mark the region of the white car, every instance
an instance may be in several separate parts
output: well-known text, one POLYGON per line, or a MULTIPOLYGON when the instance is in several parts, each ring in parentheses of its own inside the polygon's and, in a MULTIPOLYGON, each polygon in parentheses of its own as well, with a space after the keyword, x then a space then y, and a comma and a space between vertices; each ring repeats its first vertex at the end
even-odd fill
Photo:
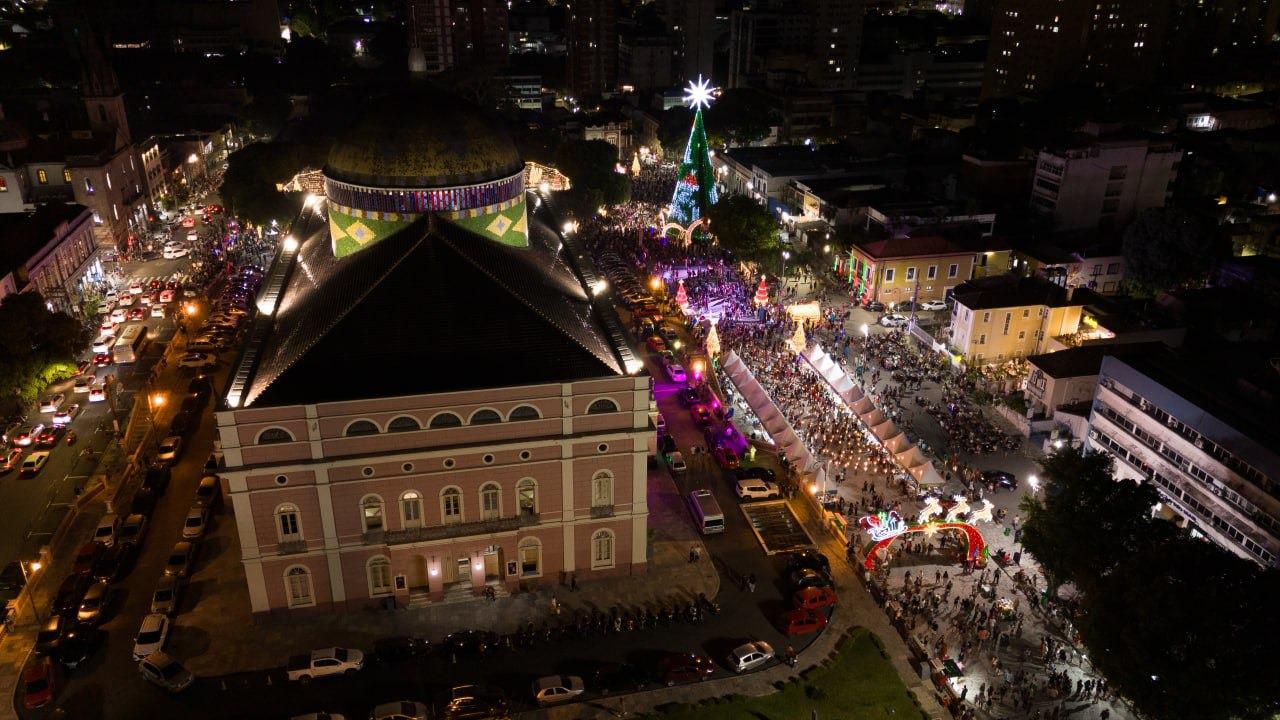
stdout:
POLYGON ((55 427, 65 426, 70 424, 78 414, 80 410, 80 404, 71 404, 66 408, 55 413, 52 422, 55 427))
POLYGON ((95 531, 92 541, 109 548, 115 545, 119 527, 119 518, 117 514, 113 513, 108 513, 101 518, 95 531))
POLYGON ((20 474, 25 477, 32 477, 36 475, 43 469, 49 458, 49 452, 45 451, 38 451, 30 454, 23 462, 21 467, 20 474))
POLYGON ((742 645, 732 650, 728 657, 729 667, 737 673, 743 673, 765 665, 774 658, 774 650, 767 642, 757 641, 742 645))
POLYGON ((143 293, 144 289, 140 282, 134 282, 129 286, 129 290, 130 294, 135 295, 140 295, 143 293))
POLYGON ((118 307, 110 312, 110 318, 113 323, 122 323, 126 321, 127 317, 127 311, 122 308, 118 307))
POLYGON ((669 378, 674 382, 685 382, 687 379, 687 375, 685 370, 679 363, 672 363, 666 366, 666 371, 669 378))
POLYGON ((89 394, 89 402, 99 402, 107 400, 104 387, 100 384, 95 384, 90 387, 89 394))
POLYGON ((120 296, 117 302, 118 307, 131 307, 135 302, 135 297, 131 294, 125 294, 120 296))
POLYGON ((103 334, 113 333, 120 323, 115 323, 111 321, 110 317, 105 317, 99 327, 99 332, 103 334))
POLYGON ((936 300, 931 300, 921 303, 920 308, 927 311, 941 311, 947 309, 947 305, 944 301, 936 300))
POLYGON ((373 709, 370 715, 370 720, 426 720, 428 716, 428 709, 426 705, 420 702, 406 700, 380 704, 373 709))
POLYGON ((179 367, 190 368, 204 368, 218 364, 217 358, 211 354, 202 352, 191 352, 182 356, 178 363, 179 367))
POLYGON ((902 327, 906 326, 908 323, 908 318, 899 314, 891 314, 884 314, 878 321, 880 325, 891 328, 902 327))
POLYGON ((544 706, 569 701, 581 696, 585 690, 584 681, 578 676, 553 675, 540 678, 533 683, 533 696, 537 703, 544 706))
POLYGON ((73 390, 76 393, 89 393, 91 386, 96 382, 96 377, 91 374, 90 374, 77 377, 74 383, 73 390))
POLYGON ((165 317, 165 307, 162 305, 153 305, 149 311, 150 317, 155 318, 161 318, 165 317))
POLYGON ((182 532, 182 538, 186 540, 199 540, 204 534, 207 528, 208 522, 208 508, 197 506, 190 509, 184 521, 182 532))
POLYGON ((170 628, 169 618, 163 614, 155 613, 146 615, 135 638, 135 644, 133 650, 133 660, 139 661, 151 654, 162 650, 170 628))
POLYGON ((775 483, 754 479, 744 479, 737 482, 734 489, 738 499, 774 499, 780 497, 780 487, 775 483))
POLYGON ((0 456, 0 473, 7 473, 19 467, 23 452, 20 448, 12 448, 4 452, 3 456, 0 456))
POLYGON ((199 236, 197 231, 192 230, 188 232, 186 237, 188 241, 193 242, 198 240, 199 236))
POLYGON ((115 336, 112 334, 104 334, 97 338, 93 343, 91 348, 94 353, 105 353, 109 352, 115 341, 115 336))
POLYGON ((58 393, 43 399, 40 406, 40 411, 46 413, 53 413, 57 411, 65 399, 65 394, 58 393))
POLYGON ((176 259, 187 256, 190 251, 184 247, 179 247, 171 249, 167 247, 163 250, 162 255, 163 259, 176 259))
POLYGON ((364 653, 357 649, 330 647, 315 650, 310 653, 291 657, 286 667, 286 675, 289 680, 306 684, 314 678, 347 674, 361 670, 364 666, 364 653))
POLYGON ((173 464, 182 450, 182 438, 178 436, 172 435, 163 439, 159 446, 156 456, 157 461, 173 464))

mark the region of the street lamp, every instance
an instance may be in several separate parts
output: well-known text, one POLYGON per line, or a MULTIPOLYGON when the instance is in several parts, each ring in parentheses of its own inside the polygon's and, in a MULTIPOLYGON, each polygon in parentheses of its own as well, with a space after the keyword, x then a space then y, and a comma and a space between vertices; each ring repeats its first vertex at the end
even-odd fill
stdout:
POLYGON ((785 264, 788 259, 790 259, 791 255, 789 251, 783 250, 781 254, 782 261, 781 262, 781 270, 782 268, 781 277, 785 278, 785 264))
POLYGON ((19 565, 23 572, 24 584, 30 585, 28 596, 32 609, 33 614, 36 620, 38 625, 43 625, 45 619, 41 616, 35 592, 44 574, 37 576, 35 574, 40 571, 43 566, 42 562, 38 560, 33 560, 26 563, 19 562, 19 565))

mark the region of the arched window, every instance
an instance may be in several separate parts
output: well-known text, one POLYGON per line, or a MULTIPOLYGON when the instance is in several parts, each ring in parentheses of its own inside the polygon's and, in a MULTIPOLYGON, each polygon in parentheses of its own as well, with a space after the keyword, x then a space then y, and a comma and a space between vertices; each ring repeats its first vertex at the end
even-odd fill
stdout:
POLYGON ((365 532, 372 532, 384 530, 384 504, 382 498, 377 495, 367 495, 361 501, 362 524, 365 532))
POLYGON ((491 409, 481 409, 474 412, 471 416, 468 425, 479 425, 500 423, 502 419, 499 413, 491 409))
POLYGON ((378 434, 379 432, 378 426, 372 421, 363 419, 354 421, 347 426, 344 432, 345 437, 351 437, 378 434))
POLYGON ((399 416, 390 421, 387 428, 387 432, 400 432, 421 430, 421 427, 415 418, 408 416, 399 416))
POLYGON ((272 427, 263 430, 259 433, 256 440, 257 445, 293 442, 295 438, 289 431, 283 428, 276 427, 272 427))
POLYGON ((453 486, 444 489, 441 493, 441 515, 443 524, 453 524, 460 523, 463 517, 462 494, 459 488, 453 486))
POLYGON ((517 485, 517 491, 519 511, 522 514, 534 515, 538 513, 537 498, 537 482, 532 478, 522 478, 517 485))
POLYGON ((510 411, 508 417, 508 421, 523 421, 541 419, 541 414, 537 408, 529 405, 520 405, 510 411))
POLYGON ((315 606, 315 601, 312 589, 311 574, 310 570, 304 566, 294 565, 287 569, 284 576, 288 607, 293 608, 315 606))
POLYGON ((289 503, 278 506, 275 512, 280 542, 289 542, 303 539, 300 524, 300 514, 297 506, 289 503))
POLYGON ((591 502, 592 507, 613 506, 613 477, 611 473, 607 471, 599 471, 592 477, 591 502))
POLYGON ((422 497, 417 491, 411 490, 405 492, 401 497, 401 510, 403 527, 408 528, 416 528, 422 526, 422 497))
POLYGON ((535 538, 527 538, 519 542, 518 549, 518 555, 521 577, 536 577, 541 575, 541 542, 535 538))
POLYGON ((499 486, 495 483, 487 483, 480 488, 481 512, 481 519, 486 520, 497 519, 501 517, 501 491, 499 486))
POLYGON ((587 414, 604 414, 618 412, 620 407, 614 400, 606 398, 602 398, 596 400, 590 404, 587 410, 587 414))
POLYGON ((368 561, 367 566, 368 589, 370 597, 377 597, 391 595, 393 591, 391 565, 389 558, 382 556, 375 556, 368 561))
POLYGON ((603 529, 593 533, 591 540, 591 565, 592 569, 614 567, 614 534, 611 530, 603 529))
POLYGON ((432 417, 429 423, 430 429, 452 428, 462 426, 462 419, 457 415, 450 412, 441 412, 432 417))

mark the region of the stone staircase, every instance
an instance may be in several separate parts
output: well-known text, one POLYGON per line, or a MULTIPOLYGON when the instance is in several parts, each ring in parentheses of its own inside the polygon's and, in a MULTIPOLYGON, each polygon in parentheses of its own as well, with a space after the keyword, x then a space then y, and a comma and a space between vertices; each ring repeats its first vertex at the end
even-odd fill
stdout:
MULTIPOLYGON (((433 605, 451 604, 482 601, 486 599, 481 595, 475 595, 472 591, 472 586, 464 583, 456 583, 446 589, 443 599, 439 601, 431 601, 428 590, 424 588, 411 589, 406 607, 411 608, 421 608, 433 605)), ((507 589, 501 584, 491 585, 495 590, 496 597, 500 598, 509 596, 507 589)))

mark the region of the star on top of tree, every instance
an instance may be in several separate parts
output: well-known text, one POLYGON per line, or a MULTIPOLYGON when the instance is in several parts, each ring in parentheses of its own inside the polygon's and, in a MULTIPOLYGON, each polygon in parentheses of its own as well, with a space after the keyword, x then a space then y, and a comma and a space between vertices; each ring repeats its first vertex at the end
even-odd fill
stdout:
POLYGON ((690 81, 685 90, 684 101, 690 108, 695 110, 708 108, 711 103, 715 89, 711 85, 709 80, 704 79, 700 74, 696 81, 690 81))

